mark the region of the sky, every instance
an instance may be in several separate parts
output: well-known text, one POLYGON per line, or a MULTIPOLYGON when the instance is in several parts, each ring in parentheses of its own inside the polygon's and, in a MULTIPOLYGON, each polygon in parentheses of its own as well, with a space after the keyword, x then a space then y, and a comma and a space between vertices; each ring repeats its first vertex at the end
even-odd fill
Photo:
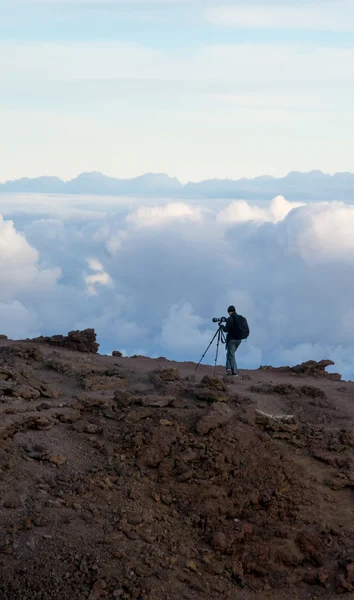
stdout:
POLYGON ((26 176, 57 175, 67 180, 84 171, 99 171, 115 177, 132 177, 147 172, 164 172, 183 181, 217 178, 251 177, 264 174, 282 176, 291 170, 308 171, 317 168, 329 173, 353 170, 354 140, 354 0, 271 0, 267 3, 256 0, 213 1, 203 0, 0 0, 0 181, 26 176))

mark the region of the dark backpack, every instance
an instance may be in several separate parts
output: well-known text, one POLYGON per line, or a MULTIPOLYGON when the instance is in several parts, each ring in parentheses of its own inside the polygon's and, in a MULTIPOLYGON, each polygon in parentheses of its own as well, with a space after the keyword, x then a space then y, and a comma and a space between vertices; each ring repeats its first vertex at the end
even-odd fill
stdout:
POLYGON ((247 339, 249 335, 250 332, 248 324, 246 318, 241 315, 237 314, 235 314, 234 318, 233 316, 234 322, 234 334, 236 337, 236 339, 247 339))

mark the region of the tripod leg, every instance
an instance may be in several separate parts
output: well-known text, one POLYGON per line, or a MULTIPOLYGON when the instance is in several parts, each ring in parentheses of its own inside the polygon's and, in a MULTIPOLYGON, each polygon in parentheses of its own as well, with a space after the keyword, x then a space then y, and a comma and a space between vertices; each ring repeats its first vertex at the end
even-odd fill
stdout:
POLYGON ((215 374, 217 363, 218 354, 219 348, 220 340, 222 337, 222 331, 219 327, 218 334, 217 345, 216 352, 214 368, 214 376, 215 374))
POLYGON ((201 358, 198 364, 196 365, 195 370, 199 367, 204 357, 208 351, 214 340, 219 333, 220 331, 220 327, 216 332, 207 348, 201 358))

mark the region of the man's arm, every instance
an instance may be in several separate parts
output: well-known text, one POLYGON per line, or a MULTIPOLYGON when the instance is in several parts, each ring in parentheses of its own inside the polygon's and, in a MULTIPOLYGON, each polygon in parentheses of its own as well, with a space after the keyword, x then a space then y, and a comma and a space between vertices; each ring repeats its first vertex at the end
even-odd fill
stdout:
POLYGON ((225 324, 226 325, 220 325, 222 329, 225 333, 227 333, 231 331, 233 327, 233 320, 231 316, 229 316, 225 324))

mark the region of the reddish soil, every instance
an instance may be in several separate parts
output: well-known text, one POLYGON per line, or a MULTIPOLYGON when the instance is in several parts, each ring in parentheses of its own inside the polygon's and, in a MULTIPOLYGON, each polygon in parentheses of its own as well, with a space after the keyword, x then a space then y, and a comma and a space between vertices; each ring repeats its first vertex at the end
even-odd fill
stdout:
POLYGON ((98 356, 94 336, 86 332, 84 339, 76 332, 70 337, 17 342, 0 338, 0 600, 110 600, 115 598, 143 600, 311 600, 354 596, 354 384, 326 374, 324 364, 278 370, 267 367, 242 373, 237 379, 224 378, 224 369, 202 366, 195 372, 195 364, 140 357, 98 356))

